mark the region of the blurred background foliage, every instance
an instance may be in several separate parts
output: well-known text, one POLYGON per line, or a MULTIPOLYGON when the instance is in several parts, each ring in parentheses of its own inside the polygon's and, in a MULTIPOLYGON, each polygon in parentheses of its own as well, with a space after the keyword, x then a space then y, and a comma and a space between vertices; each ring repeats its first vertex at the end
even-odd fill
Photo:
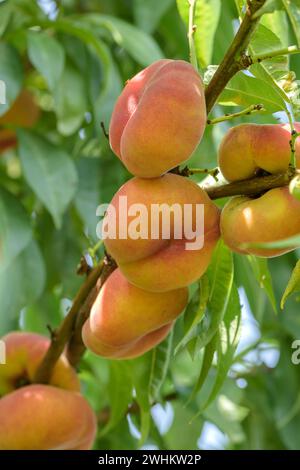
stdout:
MULTIPOLYGON (((130 176, 111 151, 100 126, 101 121, 108 128, 113 105, 127 79, 160 57, 189 60, 185 21, 187 9, 187 0, 146 0, 8 0, 0 2, 0 77, 7 85, 7 103, 0 105, 0 147, 3 128, 11 130, 13 145, 0 153, 0 334, 16 329, 48 333, 47 324, 55 328, 66 313, 82 281, 76 270, 80 259, 96 242, 96 208, 100 203, 109 202, 116 191, 130 176), (33 129, 18 123, 2 122, 1 118, 24 89, 29 90, 41 111, 33 129)), ((297 251, 269 262, 251 257, 234 256, 220 243, 208 273, 191 291, 191 301, 184 316, 178 321, 174 333, 159 347, 137 360, 120 362, 103 360, 87 352, 79 368, 85 395, 97 411, 99 418, 99 433, 95 449, 135 449, 140 447, 166 449, 228 448, 233 449, 300 449, 300 367, 291 363, 293 339, 300 339, 299 299, 295 293, 280 312, 279 303, 299 255, 297 251)), ((285 108, 297 91, 297 78, 300 74, 300 58, 296 55, 290 58, 282 57, 252 66, 247 73, 240 72, 227 86, 212 114, 214 117, 254 104, 263 103, 266 112, 235 120, 234 125, 245 121, 268 123, 286 120, 285 108)), ((201 72, 207 82, 233 38, 239 23, 239 12, 245 2, 238 0, 199 0, 196 13, 197 26, 196 45, 201 72)), ((251 53, 260 54, 300 43, 300 1, 268 0, 267 11, 251 43, 251 53)), ((191 160, 190 167, 215 167, 218 144, 231 123, 226 122, 215 126, 208 126, 203 140, 191 160)), ((25 109, 28 115, 35 111, 29 107, 25 109)))

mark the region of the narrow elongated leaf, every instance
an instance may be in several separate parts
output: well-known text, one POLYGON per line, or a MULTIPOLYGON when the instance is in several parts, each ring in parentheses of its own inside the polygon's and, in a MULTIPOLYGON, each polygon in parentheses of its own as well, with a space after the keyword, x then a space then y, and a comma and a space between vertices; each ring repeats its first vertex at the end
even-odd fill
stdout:
MULTIPOLYGON (((218 342, 218 333, 216 333, 211 340, 206 346, 204 352, 202 363, 202 365, 199 377, 191 395, 190 400, 192 400, 201 389, 204 384, 206 380, 212 365, 218 342)), ((198 412, 197 415, 198 417, 198 412)))
POLYGON ((84 78, 75 67, 70 64, 68 64, 65 68, 57 86, 54 88, 54 95, 55 109, 58 120, 58 129, 60 133, 67 136, 73 134, 80 126, 88 109, 87 94, 84 78))
POLYGON ((210 293, 207 311, 203 320, 200 324, 199 332, 197 340, 197 350, 200 350, 208 344, 214 336, 218 329, 218 327, 224 316, 230 296, 233 283, 233 276, 234 272, 232 252, 224 245, 223 241, 220 241, 214 253, 212 261, 207 273, 210 284, 210 293))
POLYGON ((45 281, 45 268, 43 259, 39 247, 35 241, 31 240, 29 244, 19 253, 12 264, 6 266, 6 269, 0 272, 0 300, 2 311, 6 313, 0 315, 0 335, 4 334, 12 329, 16 328, 16 324, 19 317, 20 310, 24 307, 29 305, 35 301, 43 292, 45 281))
POLYGON ((108 389, 110 401, 110 416, 109 421, 105 427, 101 431, 101 436, 106 434, 114 428, 125 416, 129 405, 132 400, 132 385, 129 367, 125 362, 110 361, 110 378, 108 386, 108 389))
POLYGON ((286 10, 287 13, 293 28, 294 33, 297 40, 298 45, 300 48, 300 1, 298 0, 282 0, 283 5, 286 10))
POLYGON ((10 193, 0 187, 0 272, 6 269, 14 260, 26 247, 29 243, 32 237, 32 233, 29 218, 24 209, 17 199, 10 193))
POLYGON ((176 354, 184 347, 189 343, 191 339, 197 335, 197 328, 196 328, 203 318, 204 316, 209 298, 209 282, 208 278, 205 274, 199 281, 199 288, 194 295, 189 304, 186 310, 184 318, 184 335, 178 344, 175 349, 174 354, 176 354))
POLYGON ((270 302, 275 313, 278 313, 277 309, 276 300, 274 292, 271 274, 268 267, 268 260, 264 258, 260 258, 250 255, 247 258, 253 271, 255 277, 260 287, 264 289, 270 302))
POLYGON ((172 354, 173 338, 173 329, 172 332, 168 335, 167 339, 160 344, 152 351, 152 355, 151 370, 149 381, 149 388, 150 402, 153 403, 159 399, 160 395, 160 391, 163 384, 166 378, 172 354))
POLYGON ((148 66, 153 62, 163 57, 163 53, 155 41, 147 34, 128 23, 118 18, 111 16, 98 14, 88 15, 88 14, 83 18, 92 24, 106 28, 112 35, 115 42, 122 47, 139 63, 144 66, 148 66))
POLYGON ((29 185, 50 212, 57 228, 61 228, 62 216, 72 199, 75 193, 77 186, 77 175, 75 166, 69 156, 62 150, 43 138, 31 132, 21 130, 18 132, 19 142, 19 149, 24 175, 29 185))
POLYGON ((159 22, 161 18, 166 12, 173 2, 173 0, 153 0, 145 2, 144 0, 133 0, 133 8, 135 20, 139 28, 147 33, 151 34, 155 29, 159 22))
POLYGON ((272 249, 296 249, 299 245, 300 247, 300 235, 295 235, 295 236, 285 239, 272 242, 246 244, 242 246, 246 248, 249 247, 263 248, 272 249))
POLYGON ((233 362, 235 352, 239 341, 241 321, 241 308, 238 291, 235 285, 233 286, 224 319, 219 326, 217 337, 217 355, 218 359, 216 376, 213 388, 206 402, 203 407, 203 409, 207 408, 213 401, 216 397, 221 389, 227 377, 228 372, 233 362))
POLYGON ((46 78, 49 88, 53 90, 57 84, 62 74, 65 60, 65 53, 63 48, 57 40, 44 32, 36 32, 30 31, 27 33, 28 43, 28 52, 30 60, 37 70, 46 78))
MULTIPOLYGON (((214 46, 214 39, 221 13, 221 0, 197 0, 195 9, 194 22, 193 22, 196 28, 194 36, 197 57, 202 68, 206 67, 211 63, 214 46)), ((181 16, 187 25, 189 21, 189 2, 186 0, 177 0, 178 9, 181 16)))
POLYGON ((136 395, 136 399, 139 405, 140 409, 140 435, 141 433, 140 441, 141 446, 148 437, 150 429, 151 419, 150 411, 151 407, 149 391, 149 376, 151 368, 152 360, 152 356, 150 351, 149 353, 133 360, 129 362, 132 381, 134 389, 136 395))
POLYGON ((0 4, 0 37, 4 34, 6 30, 8 25, 11 18, 12 12, 11 4, 8 2, 4 2, 6 3, 0 4))
POLYGON ((293 271, 290 279, 283 295, 281 301, 281 309, 283 309, 287 300, 289 296, 296 292, 300 292, 300 261, 298 261, 293 271))

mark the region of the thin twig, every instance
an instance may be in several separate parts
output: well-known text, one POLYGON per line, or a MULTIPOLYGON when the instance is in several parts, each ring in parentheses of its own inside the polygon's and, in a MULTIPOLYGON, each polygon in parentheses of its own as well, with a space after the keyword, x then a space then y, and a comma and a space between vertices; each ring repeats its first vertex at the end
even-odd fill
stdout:
POLYGON ((234 113, 230 114, 226 114, 223 116, 218 117, 214 119, 208 119, 207 122, 208 125, 214 125, 222 122, 227 121, 243 116, 245 116, 257 113, 265 110, 262 104, 255 104, 248 107, 241 111, 234 113))
POLYGON ((198 70, 198 64, 196 52, 195 42, 194 38, 196 30, 196 26, 194 23, 195 10, 196 6, 197 0, 188 0, 189 2, 189 20, 188 33, 188 37, 190 56, 190 60, 191 64, 195 67, 196 70, 198 70))

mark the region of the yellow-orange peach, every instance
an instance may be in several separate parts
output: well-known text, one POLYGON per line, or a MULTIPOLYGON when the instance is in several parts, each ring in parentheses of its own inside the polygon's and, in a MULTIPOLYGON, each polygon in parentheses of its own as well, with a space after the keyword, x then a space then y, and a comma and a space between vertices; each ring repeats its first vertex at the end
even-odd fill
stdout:
POLYGON ((91 310, 90 318, 86 321, 82 332, 85 345, 94 352, 99 355, 116 359, 126 359, 135 357, 143 354, 163 340, 169 332, 175 320, 186 306, 188 299, 188 289, 184 288, 161 293, 149 292, 134 286, 128 282, 119 269, 116 269, 105 282, 91 310))
MULTIPOLYGON (((117 262, 122 272, 130 282, 139 287, 153 292, 162 292, 187 286, 198 279, 206 270, 210 262, 212 252, 219 238, 219 210, 200 187, 192 181, 174 174, 167 174, 159 178, 149 179, 134 178, 121 187, 112 200, 111 206, 115 208, 116 213, 117 229, 113 236, 106 233, 105 247, 117 262), (204 245, 194 246, 192 250, 187 247, 187 239, 182 231, 176 235, 179 225, 184 226, 187 219, 185 209, 188 204, 191 210, 191 220, 195 235, 195 239, 203 233, 204 239, 204 245), (147 222, 148 229, 138 237, 130 232, 131 224, 136 222, 137 216, 130 213, 136 203, 147 209, 146 216, 142 210, 140 219, 142 223, 147 222), (167 208, 166 214, 159 221, 152 210, 154 207, 167 208), (200 220, 197 210, 201 206, 204 210, 204 225, 200 220), (124 197, 128 208, 126 215, 122 209, 124 197), (164 223, 170 228, 170 234, 163 232, 164 223), (151 229, 158 226, 158 233, 155 238, 151 229), (126 232, 122 234, 120 228, 125 223, 126 232), (170 218, 166 216, 170 209, 170 218)), ((114 215, 112 211, 108 211, 103 224, 105 229, 113 224, 114 215)))
POLYGON ((289 249, 273 249, 259 248, 251 246, 247 248, 242 246, 245 244, 272 242, 291 237, 300 233, 300 202, 291 195, 288 188, 276 188, 255 199, 244 197, 238 197, 232 198, 222 211, 221 220, 221 232, 225 242, 232 250, 241 253, 249 253, 264 257, 272 257, 280 255, 290 251, 289 249))
POLYGON ((162 59, 154 63, 128 81, 115 106, 112 116, 109 132, 111 148, 122 161, 129 171, 136 176, 147 178, 158 177, 188 159, 202 138, 206 122, 206 109, 203 83, 195 69, 186 61, 162 59))
MULTIPOLYGON (((235 181, 247 179, 259 174, 260 170, 273 174, 284 172, 288 169, 291 152, 290 146, 291 132, 290 126, 286 124, 259 125, 255 124, 243 124, 232 128, 228 131, 220 145, 219 152, 219 164, 221 172, 228 181, 235 181)), ((296 156, 299 168, 300 166, 300 139, 296 139, 296 156)), ((300 132, 300 123, 296 123, 295 126, 296 131, 300 132)))
POLYGON ((53 449, 89 449, 92 445, 96 432, 96 421, 94 413, 85 399, 79 394, 80 384, 75 372, 63 354, 55 365, 49 385, 31 385, 34 375, 49 345, 49 340, 43 336, 31 333, 13 332, 1 338, 5 345, 6 363, 0 366, 0 450, 53 449))
MULTIPOLYGON (((34 375, 50 344, 50 340, 44 336, 32 333, 20 332, 12 332, 2 338, 5 345, 6 353, 6 363, 0 367, 0 397, 12 391, 23 383, 30 383, 34 380, 34 375)), ((51 385, 66 389, 79 391, 80 387, 79 381, 74 370, 69 364, 65 356, 63 354, 56 364, 51 379, 51 385)))
POLYGON ((38 120, 40 115, 40 110, 35 101, 31 93, 27 90, 23 89, 10 108, 5 114, 0 117, 0 153, 9 148, 15 147, 17 143, 17 139, 15 131, 9 128, 5 128, 5 126, 19 127, 26 128, 30 128, 34 126, 38 120))
POLYGON ((85 399, 77 392, 68 391, 47 385, 28 385, 6 395, 0 399, 0 450, 81 450, 90 449, 94 441, 96 430, 96 419, 94 413, 85 399))

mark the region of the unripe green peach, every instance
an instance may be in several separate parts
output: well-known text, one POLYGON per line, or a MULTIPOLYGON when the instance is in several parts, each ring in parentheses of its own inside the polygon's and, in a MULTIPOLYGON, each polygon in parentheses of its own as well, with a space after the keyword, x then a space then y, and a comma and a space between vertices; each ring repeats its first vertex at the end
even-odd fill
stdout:
POLYGON ((292 250, 288 249, 277 249, 259 248, 252 246, 245 247, 244 244, 254 244, 277 241, 294 236, 300 233, 300 202, 291 195, 288 188, 284 187, 270 190, 263 195, 255 199, 244 197, 238 197, 232 198, 222 211, 221 220, 221 231, 224 241, 233 251, 265 257, 272 257, 281 255, 292 250))
POLYGON ((199 143, 203 135, 206 123, 206 109, 203 83, 195 69, 188 63, 181 60, 171 60, 163 59, 154 63, 128 81, 115 106, 112 116, 109 132, 111 148, 122 161, 128 170, 136 176, 147 178, 158 177, 188 159, 199 143))
MULTIPOLYGON (((288 170, 291 154, 290 142, 291 138, 291 127, 287 124, 273 124, 269 125, 243 124, 238 126, 231 128, 224 137, 219 149, 219 167, 226 180, 232 182, 247 179, 259 174, 262 170, 271 174, 276 174, 284 172, 288 170)), ((298 138, 295 146, 297 163, 300 168, 300 139, 298 138)), ((300 132, 300 123, 295 123, 295 130, 300 132)))
POLYGON ((162 293, 149 292, 134 286, 128 282, 118 268, 108 278, 101 289, 91 311, 90 316, 83 328, 83 339, 86 346, 98 355, 116 359, 127 359, 142 355, 150 349, 154 347, 166 337, 176 319, 186 306, 188 299, 188 289, 184 288, 162 293))
MULTIPOLYGON (((117 262, 122 272, 130 282, 140 288, 155 292, 162 292, 187 286, 198 279, 206 270, 209 264, 213 250, 219 238, 219 210, 200 187, 192 181, 174 174, 167 174, 159 178, 149 179, 134 178, 121 187, 112 200, 111 205, 116 211, 117 230, 114 237, 106 235, 105 245, 107 250, 117 262), (137 204, 146 208, 146 215, 141 214, 141 223, 147 222, 147 231, 137 238, 130 233, 130 228, 137 216, 130 215, 128 210, 137 204), (188 204, 191 210, 191 224, 195 233, 193 240, 188 240, 181 230, 181 239, 175 234, 180 226, 184 226, 187 219, 185 210, 188 204), (170 219, 163 215, 159 222, 152 211, 154 207, 166 207, 170 212, 170 219), (196 239, 203 233, 203 246, 190 248, 186 245, 196 239), (121 210, 123 197, 127 200, 128 212, 124 215, 121 210), (204 222, 203 224, 197 211, 201 206, 204 211, 204 222), (125 222, 126 232, 122 235, 120 231, 121 222, 125 222), (165 223, 170 229, 170 234, 165 234, 162 229, 165 223), (158 227, 157 236, 153 236, 151 227, 158 227)), ((104 227, 112 225, 114 217, 109 210, 104 220, 104 227)))

